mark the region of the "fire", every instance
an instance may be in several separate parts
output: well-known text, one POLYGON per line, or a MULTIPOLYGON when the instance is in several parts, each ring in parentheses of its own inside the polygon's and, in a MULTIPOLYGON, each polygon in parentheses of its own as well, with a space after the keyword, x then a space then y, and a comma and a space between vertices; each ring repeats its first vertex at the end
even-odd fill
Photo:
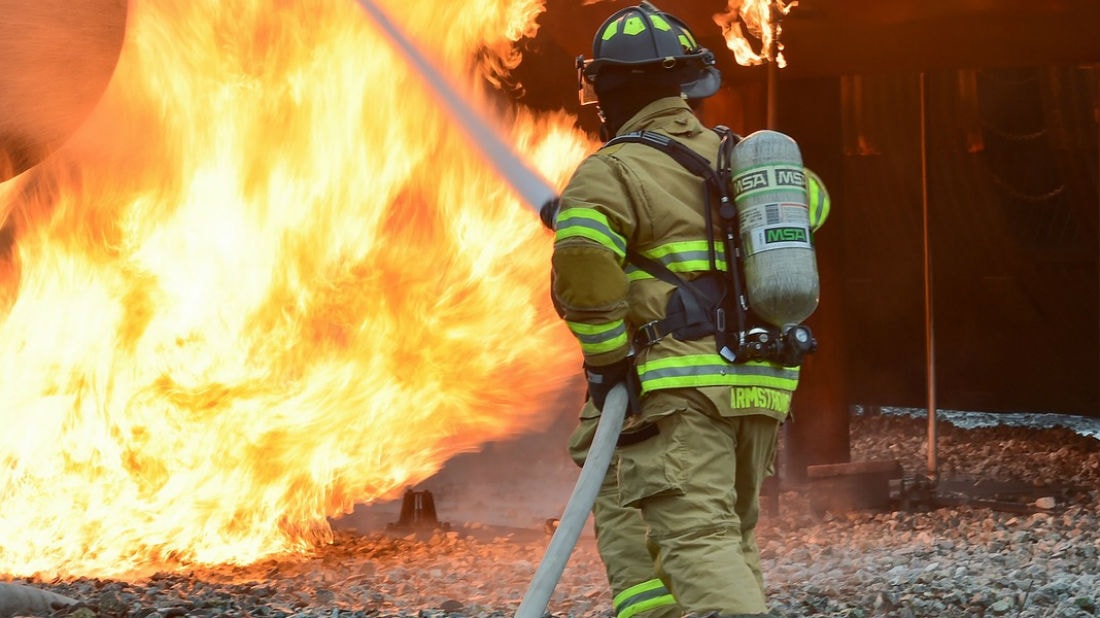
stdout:
MULTIPOLYGON (((0 252, 0 414, 5 430, 0 438, 0 572, 16 575, 132 576, 198 565, 251 563, 263 557, 305 550, 332 538, 327 518, 395 493, 435 473, 448 458, 488 442, 540 429, 551 421, 545 401, 568 385, 580 362, 575 344, 553 314, 547 289, 551 237, 471 148, 354 2, 215 0, 172 2, 131 0, 124 48, 107 94, 74 138, 52 160, 0 186, 0 215, 9 212, 0 252)), ((513 42, 533 31, 539 0, 456 3, 408 0, 385 7, 410 34, 471 83, 497 82, 516 61, 513 42)), ((539 114, 514 109, 507 139, 549 180, 560 185, 592 145, 565 114, 539 114)))
POLYGON ((774 62, 780 69, 787 64, 782 52, 783 46, 779 39, 782 31, 780 21, 798 4, 796 0, 729 0, 726 12, 714 15, 714 22, 721 28, 728 47, 733 52, 737 63, 744 66, 758 65, 767 62, 774 62), (761 43, 759 51, 755 51, 745 31, 761 43))

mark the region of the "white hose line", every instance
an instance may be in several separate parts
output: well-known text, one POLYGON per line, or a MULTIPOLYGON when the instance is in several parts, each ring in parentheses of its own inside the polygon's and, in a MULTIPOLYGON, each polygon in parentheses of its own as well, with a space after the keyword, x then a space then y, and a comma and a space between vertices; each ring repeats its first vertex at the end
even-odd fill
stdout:
POLYGON ((470 105, 457 86, 448 80, 384 12, 371 0, 357 0, 360 4, 389 39, 394 48, 405 58, 443 105, 451 116, 466 133, 473 144, 492 165, 518 196, 537 212, 545 203, 556 197, 556 192, 541 175, 529 167, 510 145, 503 140, 493 126, 470 105))
POLYGON ((626 387, 620 383, 611 390, 605 402, 593 441, 575 486, 540 564, 526 593, 516 613, 516 618, 542 618, 555 588, 588 518, 606 474, 618 440, 628 403, 626 387))

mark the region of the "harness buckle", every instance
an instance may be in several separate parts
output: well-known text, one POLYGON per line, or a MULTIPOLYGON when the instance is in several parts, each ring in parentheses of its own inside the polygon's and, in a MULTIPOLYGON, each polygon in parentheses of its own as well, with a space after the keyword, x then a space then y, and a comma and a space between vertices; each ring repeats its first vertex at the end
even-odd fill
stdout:
POLYGON ((657 343, 663 339, 665 335, 659 329, 661 320, 653 320, 639 327, 634 337, 635 343, 642 347, 647 347, 657 343))

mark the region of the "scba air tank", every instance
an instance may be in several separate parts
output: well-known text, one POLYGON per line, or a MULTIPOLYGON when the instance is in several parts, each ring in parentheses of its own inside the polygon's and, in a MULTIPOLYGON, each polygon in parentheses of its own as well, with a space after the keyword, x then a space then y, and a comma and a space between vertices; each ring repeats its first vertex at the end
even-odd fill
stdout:
POLYGON ((748 135, 735 146, 731 158, 733 193, 739 220, 742 258, 748 304, 756 315, 773 325, 781 328, 801 323, 812 314, 818 305, 820 286, 810 224, 804 171, 800 149, 792 138, 776 131, 762 130, 748 135))

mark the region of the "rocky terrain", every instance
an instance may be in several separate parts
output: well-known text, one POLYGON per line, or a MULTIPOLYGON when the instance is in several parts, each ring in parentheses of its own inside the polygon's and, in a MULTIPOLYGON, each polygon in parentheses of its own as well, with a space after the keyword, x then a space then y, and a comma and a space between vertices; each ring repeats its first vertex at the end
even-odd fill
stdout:
MULTIPOLYGON (((926 420, 903 414, 854 415, 851 425, 852 460, 893 459, 901 463, 905 477, 894 483, 891 507, 834 512, 814 509, 812 486, 781 486, 777 510, 765 514, 759 533, 772 609, 777 616, 873 617, 1086 617, 1100 615, 1100 441, 1088 432, 1096 421, 1083 418, 1084 429, 1038 417, 1011 425, 942 424, 937 445, 942 477, 931 485, 920 477, 926 462, 926 420), (902 505, 898 498, 911 492, 927 499, 902 505)), ((336 522, 336 541, 305 556, 287 557, 245 567, 226 567, 160 575, 137 582, 90 579, 10 582, 59 593, 79 602, 47 613, 75 617, 162 618, 188 616, 461 618, 511 616, 521 602, 550 537, 544 523, 563 508, 578 470, 558 450, 538 451, 525 446, 491 445, 485 452, 460 458, 423 486, 434 498, 440 524, 408 528, 397 526, 399 502, 373 505, 336 522)), ((547 609, 555 618, 609 616, 610 597, 589 529, 582 536, 547 609)))

